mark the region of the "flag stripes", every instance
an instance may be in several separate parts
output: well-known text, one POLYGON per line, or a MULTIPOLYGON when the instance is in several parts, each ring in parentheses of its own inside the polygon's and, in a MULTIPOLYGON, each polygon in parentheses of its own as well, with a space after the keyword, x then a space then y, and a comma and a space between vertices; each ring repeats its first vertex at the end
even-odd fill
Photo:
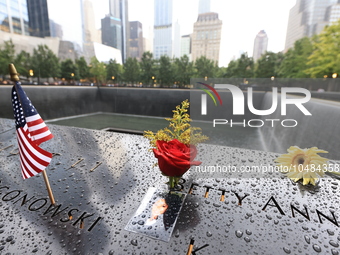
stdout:
POLYGON ((44 122, 24 92, 19 82, 12 88, 12 100, 14 115, 16 122, 16 131, 19 148, 20 159, 20 163, 22 171, 22 175, 24 179, 31 177, 45 170, 51 161, 52 155, 50 152, 46 151, 39 147, 41 143, 53 138, 53 136, 44 122))
POLYGON ((19 147, 21 165, 23 178, 25 179, 33 176, 39 173, 44 170, 50 163, 52 158, 52 154, 42 149, 30 141, 27 131, 25 131, 25 128, 19 128, 17 131, 17 135, 19 147))
POLYGON ((32 141, 35 141, 36 144, 39 145, 43 142, 50 140, 53 136, 46 125, 38 113, 35 115, 28 117, 26 117, 26 123, 27 121, 28 128, 31 138, 32 141))

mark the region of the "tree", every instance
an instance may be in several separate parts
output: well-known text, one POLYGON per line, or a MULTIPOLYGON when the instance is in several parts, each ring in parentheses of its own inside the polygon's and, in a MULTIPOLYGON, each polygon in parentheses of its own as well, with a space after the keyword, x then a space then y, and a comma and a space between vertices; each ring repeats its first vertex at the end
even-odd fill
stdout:
POLYGON ((242 53, 244 54, 241 54, 240 58, 236 60, 232 60, 229 64, 225 76, 229 78, 250 78, 254 77, 254 62, 252 57, 248 57, 247 53, 242 53))
POLYGON ((258 60, 256 63, 255 69, 255 73, 254 73, 256 78, 269 78, 273 76, 277 76, 277 68, 279 64, 278 62, 279 60, 278 54, 277 54, 273 52, 265 52, 258 60))
POLYGON ((218 78, 223 78, 227 77, 227 69, 228 71, 227 67, 222 67, 218 68, 218 70, 216 76, 218 78))
POLYGON ((235 60, 231 60, 228 65, 226 71, 224 75, 224 77, 228 78, 232 78, 237 77, 237 61, 235 60))
POLYGON ((174 83, 174 78, 173 67, 170 58, 166 55, 162 55, 159 60, 159 67, 157 76, 157 80, 159 81, 161 87, 166 86, 168 86, 174 83))
POLYGON ((51 77, 59 77, 60 75, 60 69, 59 60, 55 54, 45 45, 38 45, 38 48, 35 48, 33 52, 32 59, 32 67, 34 71, 34 76, 46 78, 51 77))
POLYGON ((106 78, 106 74, 107 74, 105 65, 103 62, 99 62, 96 57, 92 57, 91 59, 90 68, 90 73, 94 78, 94 79, 98 86, 104 83, 106 78))
POLYGON ((17 72, 21 75, 23 75, 27 77, 28 78, 29 76, 33 76, 33 73, 29 71, 32 70, 31 61, 31 57, 29 53, 24 51, 22 51, 16 56, 14 61, 17 72))
POLYGON ((240 55, 242 56, 237 60, 237 73, 236 71, 237 76, 235 77, 240 78, 250 78, 254 76, 254 62, 252 57, 248 57, 247 53, 244 53, 240 55))
POLYGON ((153 54, 150 52, 144 52, 140 63, 141 75, 141 81, 145 84, 152 84, 153 82, 152 76, 153 77, 155 77, 156 73, 155 68, 155 61, 153 58, 153 54))
POLYGON ((71 59, 67 59, 62 62, 61 63, 61 77, 64 78, 69 81, 77 79, 76 80, 80 79, 79 78, 79 75, 77 67, 73 62, 71 59))
POLYGON ((322 77, 326 76, 331 77, 333 73, 340 73, 340 19, 338 22, 332 25, 325 27, 324 29, 318 36, 313 38, 313 51, 308 60, 308 68, 305 72, 313 78, 322 77))
POLYGON ((136 58, 128 58, 125 63, 124 66, 124 80, 127 82, 135 83, 139 82, 140 78, 140 73, 141 75, 139 64, 136 58))
POLYGON ((180 87, 184 87, 186 85, 190 84, 190 78, 193 77, 194 73, 194 67, 193 63, 189 61, 189 57, 186 55, 183 56, 175 59, 174 64, 174 73, 176 82, 178 83, 180 87))
POLYGON ((200 78, 207 77, 214 77, 216 72, 218 68, 215 62, 214 61, 209 59, 204 56, 199 57, 201 58, 196 59, 195 64, 196 72, 196 76, 200 78))
POLYGON ((115 82, 121 81, 122 79, 123 73, 123 69, 122 65, 116 62, 116 60, 114 60, 110 59, 108 65, 106 66, 107 74, 106 80, 112 80, 115 82))
POLYGON ((294 47, 290 49, 283 55, 283 59, 279 68, 278 69, 278 77, 289 78, 306 78, 310 77, 305 71, 307 68, 307 63, 309 57, 313 51, 313 47, 310 38, 304 37, 294 43, 294 47))
POLYGON ((87 63, 84 57, 83 56, 81 57, 75 61, 76 66, 77 66, 79 76, 79 80, 80 79, 84 80, 89 78, 90 76, 90 68, 87 63))
POLYGON ((11 39, 10 41, 5 41, 1 48, 0 49, 0 74, 4 75, 8 75, 9 71, 9 64, 14 63, 15 55, 15 47, 11 39))

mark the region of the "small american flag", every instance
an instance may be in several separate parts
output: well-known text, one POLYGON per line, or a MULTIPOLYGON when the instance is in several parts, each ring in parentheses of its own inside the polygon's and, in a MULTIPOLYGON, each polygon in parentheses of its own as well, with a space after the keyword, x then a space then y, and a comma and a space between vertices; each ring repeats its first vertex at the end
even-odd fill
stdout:
POLYGON ((16 132, 18 141, 21 167, 23 178, 26 179, 35 175, 45 170, 45 169, 49 164, 52 158, 52 154, 49 152, 44 150, 39 147, 41 143, 51 139, 53 136, 31 102, 22 88, 19 82, 16 82, 16 85, 12 89, 12 102, 16 127, 16 132))

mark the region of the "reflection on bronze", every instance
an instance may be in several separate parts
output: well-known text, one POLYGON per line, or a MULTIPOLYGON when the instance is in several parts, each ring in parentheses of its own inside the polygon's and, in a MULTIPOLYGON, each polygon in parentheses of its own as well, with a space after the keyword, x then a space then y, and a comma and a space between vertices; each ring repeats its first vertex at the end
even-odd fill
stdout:
POLYGON ((220 200, 222 202, 224 202, 225 198, 225 190, 223 189, 218 189, 222 192, 220 200))
POLYGON ((209 191, 210 187, 206 187, 206 191, 204 197, 204 198, 208 198, 209 194, 209 191))
POLYGON ((72 165, 71 168, 74 168, 75 166, 76 165, 85 159, 81 158, 77 161, 77 162, 72 165))
POLYGON ((11 81, 12 81, 16 82, 20 80, 19 79, 17 71, 14 65, 15 64, 9 64, 9 72, 11 77, 11 81))
POLYGON ((84 220, 82 219, 81 218, 80 227, 78 228, 83 229, 84 227, 84 220))
POLYGON ((90 168, 90 172, 94 171, 96 168, 102 164, 102 162, 98 162, 96 166, 91 169, 90 168))
POLYGON ((14 149, 8 153, 10 153, 11 154, 7 156, 7 157, 19 154, 19 152, 18 148, 14 149), (13 152, 16 150, 17 150, 17 152, 13 152))
POLYGON ((0 150, 1 151, 5 150, 13 146, 14 145, 10 145, 6 147, 1 149, 0 150))

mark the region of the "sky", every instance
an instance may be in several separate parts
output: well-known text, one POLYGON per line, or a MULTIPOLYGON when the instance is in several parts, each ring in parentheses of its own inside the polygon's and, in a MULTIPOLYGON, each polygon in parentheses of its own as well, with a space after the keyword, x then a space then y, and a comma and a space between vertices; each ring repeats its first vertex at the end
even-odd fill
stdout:
MULTIPOLYGON (((238 58, 242 52, 247 52, 248 56, 252 56, 253 52, 254 39, 260 30, 265 30, 268 37, 268 51, 278 52, 284 49, 289 13, 290 9, 295 5, 296 0, 211 0, 211 11, 219 13, 219 19, 222 20, 222 35, 220 51, 220 66, 227 66, 230 61, 234 58, 238 58)), ((152 40, 153 14, 154 10, 153 6, 154 0, 128 0, 129 18, 130 21, 140 21, 143 26, 143 36, 152 40)), ((180 23, 181 35, 186 35, 193 32, 193 26, 197 19, 198 13, 198 0, 174 0, 174 13, 175 19, 180 23)), ((100 29, 101 20, 105 15, 109 13, 109 0, 91 0, 93 5, 96 27, 100 29)), ((65 18, 67 10, 65 8, 67 5, 69 10, 73 9, 71 5, 79 1, 60 0, 56 1, 49 1, 49 8, 60 8, 62 15, 54 19, 59 19, 59 23, 64 22, 70 24, 65 18), (50 3, 56 4, 50 7, 50 3)), ((73 11, 72 17, 78 15, 73 11)), ((72 36, 76 36, 75 32, 72 36)))

